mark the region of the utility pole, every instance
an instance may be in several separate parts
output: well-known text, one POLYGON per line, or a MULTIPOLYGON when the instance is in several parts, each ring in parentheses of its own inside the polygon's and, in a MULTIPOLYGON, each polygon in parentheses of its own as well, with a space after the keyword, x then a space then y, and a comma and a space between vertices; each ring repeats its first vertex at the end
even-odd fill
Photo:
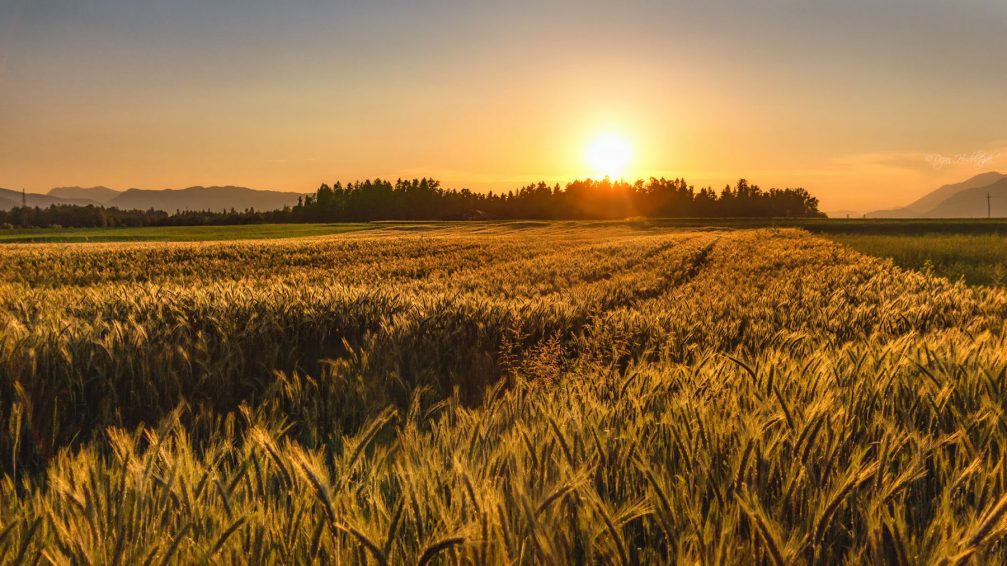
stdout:
POLYGON ((988 214, 988 218, 991 218, 991 195, 988 191, 987 196, 988 214))
POLYGON ((22 188, 22 207, 25 208, 26 208, 26 193, 24 188, 22 188))

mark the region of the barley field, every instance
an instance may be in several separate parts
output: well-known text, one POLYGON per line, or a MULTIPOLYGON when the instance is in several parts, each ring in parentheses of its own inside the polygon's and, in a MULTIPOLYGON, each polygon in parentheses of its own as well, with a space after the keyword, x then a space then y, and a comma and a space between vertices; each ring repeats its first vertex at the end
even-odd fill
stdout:
POLYGON ((1007 292, 909 270, 799 230, 666 228, 634 223, 512 223, 508 224, 388 226, 327 237, 239 242, 7 245, 0 253, 0 563, 29 564, 579 564, 983 564, 1007 562, 1007 292))

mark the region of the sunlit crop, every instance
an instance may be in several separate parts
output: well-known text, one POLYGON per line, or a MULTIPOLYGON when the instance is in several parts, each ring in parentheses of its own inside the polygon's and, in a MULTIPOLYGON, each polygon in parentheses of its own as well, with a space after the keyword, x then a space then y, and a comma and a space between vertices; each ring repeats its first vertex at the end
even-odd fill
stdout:
POLYGON ((797 230, 664 230, 645 225, 525 224, 475 228, 393 227, 318 239, 230 243, 7 246, 0 254, 0 563, 110 564, 217 563, 527 564, 606 563, 788 564, 793 563, 1002 563, 1007 560, 1007 293, 909 271, 797 230))

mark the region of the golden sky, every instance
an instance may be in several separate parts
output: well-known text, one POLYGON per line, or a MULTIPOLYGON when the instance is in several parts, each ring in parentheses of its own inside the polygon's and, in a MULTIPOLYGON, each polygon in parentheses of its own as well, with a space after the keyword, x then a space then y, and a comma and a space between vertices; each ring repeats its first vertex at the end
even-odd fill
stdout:
POLYGON ((793 0, 680 2, 360 2, 233 0, 0 0, 0 186, 39 192, 66 185, 157 188, 220 184, 309 192, 321 183, 361 178, 433 176, 454 187, 501 191, 535 180, 565 181, 595 173, 584 154, 598 136, 615 135, 633 148, 626 177, 683 176, 696 185, 720 187, 743 176, 762 186, 803 186, 821 198, 823 209, 864 211, 903 204, 933 188, 989 170, 1007 171, 1007 77, 1003 70, 1007 8, 1000 0, 906 0, 830 2, 793 0))

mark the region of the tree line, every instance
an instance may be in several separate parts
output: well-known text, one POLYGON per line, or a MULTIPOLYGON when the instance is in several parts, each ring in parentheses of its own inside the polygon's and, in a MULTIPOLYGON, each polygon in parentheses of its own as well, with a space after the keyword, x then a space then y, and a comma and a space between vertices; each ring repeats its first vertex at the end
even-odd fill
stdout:
POLYGON ((576 180, 563 187, 540 182, 522 187, 514 191, 479 193, 466 189, 446 189, 436 179, 390 180, 379 179, 320 186, 315 193, 301 198, 295 206, 273 211, 177 211, 173 214, 158 210, 126 210, 90 205, 52 205, 48 208, 22 207, 0 212, 0 227, 94 227, 249 224, 254 223, 369 221, 384 220, 565 219, 618 219, 634 217, 717 218, 821 217, 817 199, 802 188, 762 189, 741 178, 734 187, 727 186, 719 193, 708 187, 698 190, 683 179, 651 179, 647 181, 576 180))
POLYGON ((763 190, 741 178, 734 187, 726 186, 719 194, 709 187, 698 190, 683 179, 654 179, 631 182, 606 180, 579 180, 562 187, 541 182, 503 193, 478 193, 465 189, 446 189, 435 179, 400 180, 393 182, 379 179, 346 184, 322 185, 315 194, 304 198, 292 209, 292 217, 302 221, 435 220, 497 219, 617 219, 640 216, 651 217, 811 217, 824 216, 818 209, 818 200, 802 188, 763 190))
POLYGON ((262 212, 251 209, 241 211, 177 211, 172 214, 156 209, 130 210, 94 205, 75 205, 53 204, 48 207, 18 207, 5 211, 0 209, 0 228, 35 228, 58 227, 78 228, 107 227, 180 226, 221 225, 292 222, 291 209, 262 212))

